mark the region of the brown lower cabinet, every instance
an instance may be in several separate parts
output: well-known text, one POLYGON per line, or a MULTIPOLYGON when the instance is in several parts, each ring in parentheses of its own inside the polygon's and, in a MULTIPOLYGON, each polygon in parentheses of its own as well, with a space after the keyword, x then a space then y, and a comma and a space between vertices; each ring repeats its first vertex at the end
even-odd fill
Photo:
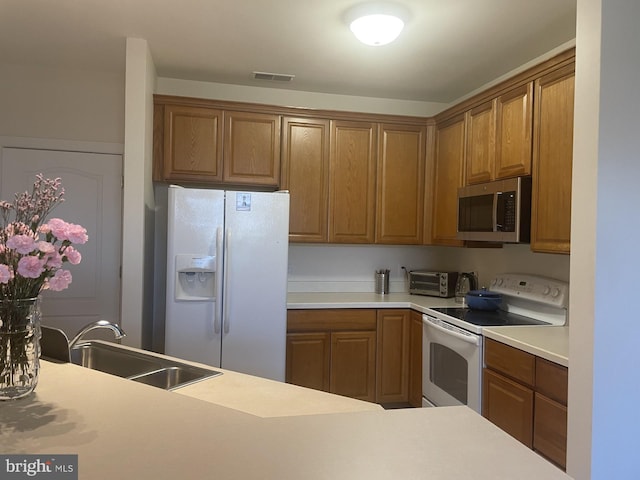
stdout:
POLYGON ((287 326, 286 382, 381 404, 406 404, 409 400, 410 362, 410 309, 311 309, 307 310, 288 310, 287 326))
POLYGON ((488 338, 485 341, 485 367, 483 371, 483 416, 520 441, 565 470, 566 466, 568 369, 564 367, 488 338))
POLYGON ((422 313, 415 311, 410 311, 410 335, 409 358, 409 402, 412 407, 422 407, 422 346, 423 330, 422 313))

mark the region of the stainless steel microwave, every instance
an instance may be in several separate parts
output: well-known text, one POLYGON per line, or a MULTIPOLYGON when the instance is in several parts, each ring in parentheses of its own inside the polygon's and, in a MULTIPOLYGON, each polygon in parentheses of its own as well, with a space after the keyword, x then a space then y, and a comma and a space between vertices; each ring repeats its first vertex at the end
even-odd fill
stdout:
POLYGON ((518 177, 462 187, 458 189, 458 208, 457 239, 472 241, 482 241, 506 243, 526 243, 530 242, 531 206, 531 177, 518 177))

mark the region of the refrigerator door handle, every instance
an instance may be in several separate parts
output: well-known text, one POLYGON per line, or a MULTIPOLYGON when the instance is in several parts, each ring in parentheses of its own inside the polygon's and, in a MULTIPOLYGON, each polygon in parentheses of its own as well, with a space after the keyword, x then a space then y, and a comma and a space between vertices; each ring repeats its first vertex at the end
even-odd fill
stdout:
POLYGON ((228 277, 230 268, 228 268, 231 245, 231 229, 227 227, 224 249, 224 298, 223 302, 224 304, 223 327, 224 334, 229 333, 229 325, 230 321, 229 318, 230 316, 229 311, 230 307, 227 300, 229 288, 228 277))
POLYGON ((223 301, 222 303, 223 282, 222 280, 223 264, 221 260, 223 249, 223 242, 222 227, 218 227, 216 231, 216 279, 216 302, 214 314, 214 333, 220 333, 221 329, 221 324, 223 301))

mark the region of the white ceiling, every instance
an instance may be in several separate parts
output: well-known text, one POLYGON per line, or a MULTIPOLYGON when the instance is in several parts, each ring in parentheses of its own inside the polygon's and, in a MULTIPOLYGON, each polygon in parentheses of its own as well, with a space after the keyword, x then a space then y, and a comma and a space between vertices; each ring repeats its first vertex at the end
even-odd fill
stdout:
POLYGON ((381 47, 369 47, 357 42, 343 19, 346 11, 361 0, 0 0, 0 63, 41 65, 115 72, 124 72, 126 37, 145 38, 148 42, 159 76, 317 92, 448 103, 527 62, 575 38, 576 0, 395 0, 410 9, 411 17, 397 42, 381 47), (252 71, 294 74, 296 79, 286 84, 252 80, 252 71))

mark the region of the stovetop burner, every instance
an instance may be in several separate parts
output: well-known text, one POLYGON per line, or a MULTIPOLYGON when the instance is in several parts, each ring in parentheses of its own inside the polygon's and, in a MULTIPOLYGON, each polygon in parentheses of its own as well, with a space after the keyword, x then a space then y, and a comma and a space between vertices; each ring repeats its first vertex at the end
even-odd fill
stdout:
POLYGON ((548 325, 550 323, 501 310, 491 311, 473 310, 468 308, 452 307, 445 308, 432 308, 430 309, 471 324, 479 326, 504 326, 527 325, 548 325))

